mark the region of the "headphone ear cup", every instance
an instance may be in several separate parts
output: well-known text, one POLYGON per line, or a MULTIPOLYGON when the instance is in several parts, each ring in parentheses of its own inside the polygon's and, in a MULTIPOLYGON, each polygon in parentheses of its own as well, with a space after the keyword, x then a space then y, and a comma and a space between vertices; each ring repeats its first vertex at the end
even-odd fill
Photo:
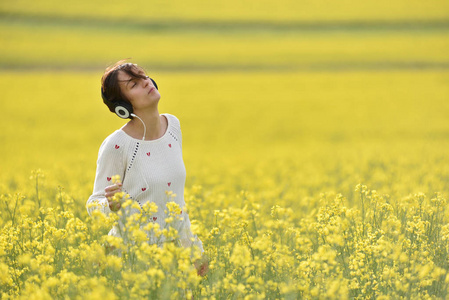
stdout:
POLYGON ((131 114, 133 113, 133 109, 132 105, 128 102, 123 100, 116 102, 109 101, 106 96, 103 90, 103 88, 101 88, 101 95, 103 99, 103 101, 108 107, 111 112, 115 112, 117 116, 124 119, 131 118, 132 118, 131 114))
POLYGON ((127 102, 123 101, 119 101, 115 106, 115 108, 114 110, 118 117, 125 119, 130 118, 131 118, 131 114, 133 113, 133 109, 131 104, 127 102))

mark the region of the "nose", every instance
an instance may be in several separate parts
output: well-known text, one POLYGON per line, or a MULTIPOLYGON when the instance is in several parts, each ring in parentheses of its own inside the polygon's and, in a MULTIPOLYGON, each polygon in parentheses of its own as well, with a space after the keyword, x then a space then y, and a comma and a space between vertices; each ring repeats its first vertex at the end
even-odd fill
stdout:
POLYGON ((143 80, 143 86, 146 87, 149 85, 149 80, 150 82, 148 75, 147 78, 143 80))

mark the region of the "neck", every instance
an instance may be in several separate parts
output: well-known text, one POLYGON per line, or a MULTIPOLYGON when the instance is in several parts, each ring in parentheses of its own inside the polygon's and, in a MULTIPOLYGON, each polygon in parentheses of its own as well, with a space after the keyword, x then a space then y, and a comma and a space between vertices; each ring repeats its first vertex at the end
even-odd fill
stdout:
POLYGON ((146 129, 145 140, 152 140, 160 138, 164 134, 164 130, 163 121, 157 109, 150 112, 134 112, 142 121, 142 122, 137 118, 133 118, 128 124, 131 128, 135 135, 142 136, 144 132, 144 125, 141 123, 144 122, 146 129))

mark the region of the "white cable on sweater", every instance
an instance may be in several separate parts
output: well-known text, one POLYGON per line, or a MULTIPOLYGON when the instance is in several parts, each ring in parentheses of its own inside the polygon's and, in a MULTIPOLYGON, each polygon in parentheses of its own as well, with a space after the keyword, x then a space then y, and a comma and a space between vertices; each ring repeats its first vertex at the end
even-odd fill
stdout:
POLYGON ((142 119, 133 113, 131 113, 131 116, 136 117, 141 121, 144 127, 144 132, 142 140, 145 140, 146 132, 146 128, 145 124, 142 119))

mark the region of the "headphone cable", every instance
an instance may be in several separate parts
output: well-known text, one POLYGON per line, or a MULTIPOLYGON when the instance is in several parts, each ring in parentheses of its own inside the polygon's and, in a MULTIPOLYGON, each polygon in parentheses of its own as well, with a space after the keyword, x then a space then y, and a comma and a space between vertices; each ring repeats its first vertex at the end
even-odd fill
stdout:
POLYGON ((145 140, 146 132, 146 128, 145 124, 142 119, 133 113, 131 113, 131 116, 136 117, 141 121, 144 127, 144 134, 142 139, 143 141, 145 140))

